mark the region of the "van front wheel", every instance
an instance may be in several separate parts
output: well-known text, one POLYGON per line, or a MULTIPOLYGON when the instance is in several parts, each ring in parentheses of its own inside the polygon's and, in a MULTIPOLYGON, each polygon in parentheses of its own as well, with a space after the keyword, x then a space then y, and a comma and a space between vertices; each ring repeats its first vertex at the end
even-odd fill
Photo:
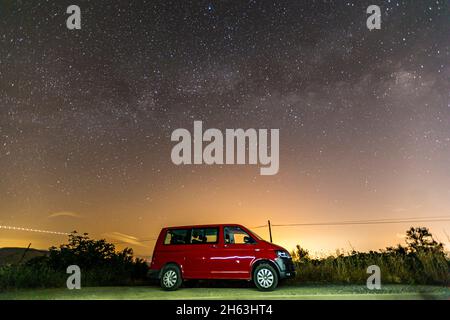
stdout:
POLYGON ((256 267, 253 276, 253 280, 257 288, 262 291, 272 291, 277 287, 278 283, 278 275, 274 268, 269 264, 261 264, 256 267))
POLYGON ((178 266, 174 265, 167 265, 163 270, 161 274, 160 283, 161 288, 165 290, 170 291, 176 290, 181 286, 182 282, 181 272, 178 266))

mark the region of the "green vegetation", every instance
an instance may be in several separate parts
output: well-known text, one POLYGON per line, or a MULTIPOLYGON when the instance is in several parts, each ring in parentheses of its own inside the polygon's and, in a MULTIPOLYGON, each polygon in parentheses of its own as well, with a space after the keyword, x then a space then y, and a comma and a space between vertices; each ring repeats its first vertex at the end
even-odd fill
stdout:
POLYGON ((74 232, 69 235, 69 242, 58 247, 51 247, 47 255, 35 257, 25 263, 4 265, 0 267, 0 289, 48 287, 65 287, 67 277, 66 268, 70 265, 77 265, 83 270, 82 283, 85 286, 120 285, 134 285, 142 283, 146 278, 148 267, 144 260, 133 258, 133 249, 127 248, 122 251, 116 251, 114 245, 103 240, 92 240, 86 234, 80 235, 74 232))
MULTIPOLYGON (((292 289, 295 295, 318 291, 316 286, 310 291, 309 287, 298 287, 305 284, 326 285, 327 293, 342 289, 345 295, 353 295, 356 291, 360 294, 372 294, 365 287, 368 276, 366 270, 369 265, 378 265, 381 270, 381 281, 384 288, 388 284, 415 285, 412 294, 409 290, 406 294, 421 295, 421 288, 416 285, 435 285, 443 287, 450 283, 450 259, 445 255, 442 244, 435 241, 427 228, 410 228, 406 235, 406 246, 389 247, 384 250, 365 253, 353 251, 347 254, 340 254, 319 259, 310 258, 308 251, 299 247, 292 253, 297 269, 297 277, 286 282, 290 286, 282 289, 281 293, 288 296, 292 289), (330 284, 344 284, 353 286, 329 287, 330 284), (362 286, 363 290, 355 289, 354 285, 362 286)), ((49 249, 48 254, 35 257, 28 261, 0 266, 0 291, 8 289, 9 294, 23 294, 13 290, 23 288, 65 288, 67 278, 66 269, 68 265, 78 265, 83 271, 81 279, 82 287, 97 286, 126 286, 147 285, 151 282, 147 279, 148 267, 144 260, 134 258, 132 250, 128 248, 117 252, 115 246, 103 240, 92 240, 86 234, 80 235, 74 232, 69 237, 68 243, 49 249)), ((68 293, 64 291, 32 291, 46 293, 57 292, 76 297, 85 293, 94 295, 98 291, 104 291, 98 289, 87 289, 81 293, 68 293)), ((250 296, 257 295, 247 283, 237 282, 240 288, 244 287, 242 292, 251 292, 250 296)), ((241 291, 230 289, 235 285, 227 281, 224 288, 214 288, 226 294, 228 289, 234 292, 241 291)), ((182 289, 181 295, 188 298, 188 292, 197 292, 198 288, 182 289)), ((112 296, 124 291, 130 290, 130 288, 112 289, 112 296)), ((144 289, 135 288, 136 292, 140 292, 148 299, 144 289)), ((393 294, 388 289, 382 289, 382 293, 393 294)), ((201 288, 218 283, 210 282, 201 288)), ((106 288, 106 296, 111 295, 106 288)), ((154 292, 154 287, 149 291, 154 292)))
POLYGON ((193 299, 228 299, 232 300, 269 299, 352 299, 378 299, 450 299, 450 289, 444 287, 391 285, 382 286, 382 290, 369 291, 365 286, 322 285, 318 286, 291 286, 283 285, 273 292, 261 292, 252 287, 242 288, 215 288, 206 283, 200 288, 183 288, 177 291, 170 292, 164 291, 157 287, 87 287, 80 290, 56 289, 43 289, 8 291, 0 294, 0 300, 11 299, 56 299, 60 300, 71 299, 135 299, 139 300, 160 299, 180 299, 184 300, 193 299))
POLYGON ((297 283, 336 283, 361 284, 365 283, 368 276, 366 272, 367 267, 371 265, 378 265, 381 270, 382 283, 448 285, 450 281, 450 260, 446 255, 443 249, 443 244, 435 241, 427 228, 410 228, 406 234, 406 246, 390 247, 380 251, 371 251, 367 253, 353 251, 347 254, 338 253, 337 255, 319 259, 310 258, 308 251, 298 246, 292 255, 297 267, 297 275, 293 281, 297 283))

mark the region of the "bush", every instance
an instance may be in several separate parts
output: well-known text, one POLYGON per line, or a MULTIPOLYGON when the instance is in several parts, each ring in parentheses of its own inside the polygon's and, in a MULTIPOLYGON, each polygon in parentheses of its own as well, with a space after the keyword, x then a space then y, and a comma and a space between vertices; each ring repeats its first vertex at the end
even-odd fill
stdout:
POLYGON ((69 242, 58 247, 51 247, 47 256, 36 257, 21 265, 9 265, 0 267, 0 289, 13 288, 58 287, 65 287, 68 275, 65 271, 69 265, 78 265, 81 270, 81 280, 82 286, 99 286, 139 284, 145 282, 148 271, 148 266, 144 260, 133 258, 133 252, 131 248, 127 248, 121 251, 116 251, 114 245, 103 240, 96 240, 90 239, 87 234, 80 235, 74 232, 69 235, 69 242))
POLYGON ((310 258, 308 251, 298 246, 292 255, 296 265, 297 273, 294 282, 309 282, 365 284, 368 277, 366 270, 369 265, 379 265, 381 272, 381 278, 384 283, 419 284, 435 284, 446 285, 450 283, 450 261, 444 252, 442 244, 435 241, 427 228, 410 228, 406 234, 406 240, 407 246, 390 247, 380 251, 371 251, 367 253, 353 251, 347 254, 339 253, 337 255, 319 259, 310 258))
POLYGON ((58 287, 65 283, 67 275, 63 273, 57 272, 45 266, 36 267, 32 267, 24 265, 8 265, 0 267, 0 290, 15 288, 27 288, 50 287, 58 287))

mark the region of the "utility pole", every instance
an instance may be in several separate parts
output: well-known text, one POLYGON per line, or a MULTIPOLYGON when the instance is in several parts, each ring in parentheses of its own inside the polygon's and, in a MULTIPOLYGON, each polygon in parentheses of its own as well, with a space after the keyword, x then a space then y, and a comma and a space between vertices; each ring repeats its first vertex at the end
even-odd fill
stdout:
POLYGON ((268 221, 268 225, 269 231, 270 241, 272 244, 272 236, 271 223, 269 219, 268 221))
POLYGON ((25 256, 31 245, 31 243, 29 243, 28 247, 25 249, 21 258, 19 261, 19 264, 22 262, 25 256))

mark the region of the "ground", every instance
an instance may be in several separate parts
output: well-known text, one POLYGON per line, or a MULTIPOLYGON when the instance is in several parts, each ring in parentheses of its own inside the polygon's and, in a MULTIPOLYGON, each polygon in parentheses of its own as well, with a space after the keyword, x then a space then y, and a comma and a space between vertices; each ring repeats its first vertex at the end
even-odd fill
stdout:
POLYGON ((370 291, 364 286, 325 285, 315 286, 281 286, 273 292, 260 292, 253 288, 216 288, 206 287, 182 288, 173 292, 162 291, 159 287, 153 286, 125 287, 86 287, 79 290, 57 289, 31 289, 0 292, 0 300, 11 299, 114 299, 150 300, 155 299, 228 299, 232 300, 237 299, 308 299, 395 299, 450 299, 450 288, 435 286, 417 286, 389 285, 383 286, 381 290, 370 291))

